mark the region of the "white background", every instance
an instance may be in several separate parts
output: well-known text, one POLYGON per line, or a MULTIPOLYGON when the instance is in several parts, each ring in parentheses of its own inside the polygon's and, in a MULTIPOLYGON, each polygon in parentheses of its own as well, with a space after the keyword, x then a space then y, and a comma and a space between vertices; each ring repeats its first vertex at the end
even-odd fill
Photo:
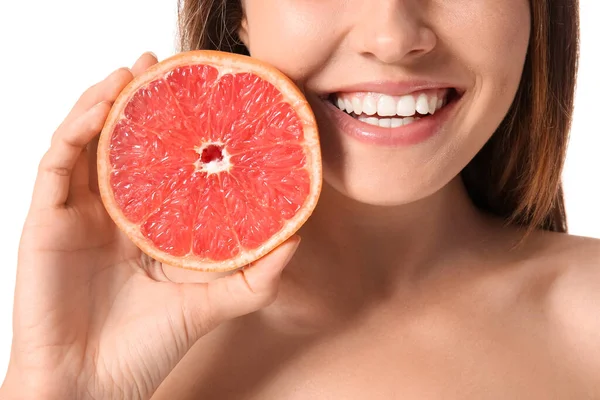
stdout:
MULTIPOLYGON (((38 161, 47 148, 51 135, 81 92, 116 68, 133 63, 139 54, 151 49, 162 59, 174 53, 175 43, 176 0, 149 1, 145 0, 28 0, 1 0, 0 5, 0 191, 0 252, 0 383, 4 376, 10 351, 12 302, 20 230, 27 210, 38 161)), ((600 238, 600 148, 597 107, 600 93, 600 63, 597 41, 600 37, 600 2, 596 0, 581 0, 582 22, 582 50, 575 119, 564 179, 571 233, 600 238)))

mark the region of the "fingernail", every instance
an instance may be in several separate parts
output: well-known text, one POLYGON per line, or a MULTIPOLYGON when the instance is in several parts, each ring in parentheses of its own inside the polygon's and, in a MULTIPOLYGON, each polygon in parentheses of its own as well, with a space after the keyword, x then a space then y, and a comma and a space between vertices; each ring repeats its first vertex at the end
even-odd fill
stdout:
POLYGON ((153 52, 151 51, 147 51, 145 54, 149 55, 153 57, 158 60, 158 59, 157 55, 153 52))
POLYGON ((301 237, 298 235, 294 235, 292 239, 290 240, 295 240, 296 242, 293 248, 290 252, 288 256, 288 257, 284 263, 285 266, 293 257, 299 246, 301 241, 301 237))

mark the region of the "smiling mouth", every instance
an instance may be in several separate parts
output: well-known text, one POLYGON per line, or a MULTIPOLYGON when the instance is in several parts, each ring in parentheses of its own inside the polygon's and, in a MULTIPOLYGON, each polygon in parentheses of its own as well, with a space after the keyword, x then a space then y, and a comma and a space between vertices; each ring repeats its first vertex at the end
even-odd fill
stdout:
POLYGON ((431 89, 419 91, 400 96, 393 96, 385 94, 372 92, 336 93, 330 95, 327 99, 337 108, 356 119, 370 125, 386 128, 396 128, 408 125, 420 120, 428 118, 438 112, 449 104, 459 99, 460 95, 456 89, 451 88, 431 89))

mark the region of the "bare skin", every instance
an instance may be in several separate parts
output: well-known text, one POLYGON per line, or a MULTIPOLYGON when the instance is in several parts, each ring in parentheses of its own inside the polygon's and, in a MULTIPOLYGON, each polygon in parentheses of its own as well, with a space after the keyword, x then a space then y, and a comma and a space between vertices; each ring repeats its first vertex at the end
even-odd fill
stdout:
MULTIPOLYGON (((115 230, 96 197, 93 161, 61 144, 61 140, 92 146, 104 114, 89 113, 93 105, 111 101, 132 76, 128 70, 120 70, 84 95, 54 137, 53 146, 40 165, 40 175, 22 241, 15 306, 14 341, 8 375, 0 391, 2 398, 147 398, 160 399, 429 398, 471 398, 594 399, 599 397, 600 323, 596 306, 600 291, 600 246, 597 240, 535 232, 517 249, 511 250, 522 234, 476 212, 458 181, 411 209, 378 211, 368 206, 341 202, 340 194, 326 185, 321 204, 300 233, 305 239, 279 282, 278 274, 294 250, 294 242, 245 272, 254 292, 250 291, 238 274, 226 279, 152 264, 115 230), (391 220, 412 215, 421 206, 435 211, 409 230, 391 220), (77 160, 74 169, 54 162, 67 160, 70 153, 77 160), (216 306, 203 308, 209 286, 216 306), (210 285, 173 283, 211 281, 210 285), (328 224, 331 217, 346 225, 328 224), (89 223, 104 229, 86 230, 89 223)), ((132 69, 134 75, 157 61, 147 53, 132 69)))
POLYGON ((254 266, 229 276, 194 273, 151 262, 120 234, 103 209, 96 192, 93 161, 83 149, 92 146, 116 94, 136 75, 157 61, 146 53, 131 70, 119 70, 84 95, 56 133, 50 150, 43 160, 21 243, 15 304, 14 337, 9 372, 0 391, 2 399, 24 398, 65 399, 112 398, 141 399, 407 399, 600 399, 600 320, 596 305, 600 299, 600 245, 597 240, 537 232, 513 250, 522 233, 476 211, 457 175, 493 133, 510 106, 519 81, 530 35, 527 0, 380 1, 377 9, 364 1, 245 0, 240 36, 254 56, 278 67, 302 87, 317 116, 322 140, 325 185, 318 208, 300 232, 302 245, 294 238, 254 266), (446 81, 466 90, 461 104, 442 135, 419 146, 399 149, 365 145, 350 138, 327 118, 321 96, 346 86, 379 81, 398 82, 412 79, 446 81))
MULTIPOLYGON (((317 268, 310 240, 305 240, 283 275, 278 300, 258 312, 223 325, 200 340, 191 350, 159 389, 153 399, 366 399, 498 399, 515 398, 542 399, 600 399, 600 378, 596 372, 600 367, 600 318, 596 306, 600 296, 600 245, 598 240, 551 233, 534 233, 517 248, 512 248, 523 235, 516 229, 507 229, 499 221, 478 215, 479 226, 448 246, 447 251, 427 260, 419 269, 402 268, 401 264, 379 265, 375 262, 351 263, 356 254, 323 268, 317 268)), ((175 279, 193 279, 175 271, 166 270, 175 279)), ((303 230, 306 238, 313 226, 309 225, 303 230)), ((328 210, 319 209, 315 217, 328 210)))

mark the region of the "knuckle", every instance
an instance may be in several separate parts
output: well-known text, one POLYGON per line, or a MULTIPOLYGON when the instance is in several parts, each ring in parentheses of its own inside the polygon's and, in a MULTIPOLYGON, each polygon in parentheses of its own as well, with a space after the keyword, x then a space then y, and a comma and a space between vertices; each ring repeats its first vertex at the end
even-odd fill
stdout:
POLYGON ((88 130, 97 132, 101 131, 106 121, 107 115, 110 108, 107 103, 100 103, 93 114, 94 115, 86 115, 87 119, 86 122, 88 130))
POLYGON ((113 100, 120 92, 123 85, 130 82, 134 77, 132 72, 128 67, 123 67, 118 69, 105 81, 106 89, 105 95, 107 100, 113 100))
POLYGON ((103 81, 99 82, 98 82, 91 86, 81 94, 77 102, 77 103, 81 103, 86 101, 87 100, 97 96, 97 94, 102 85, 103 81))
POLYGON ((56 163, 51 161, 52 154, 48 151, 41 161, 38 167, 38 173, 48 173, 59 176, 63 177, 71 175, 71 170, 67 167, 56 163))
POLYGON ((67 177, 70 176, 71 172, 71 170, 67 168, 63 167, 57 167, 49 167, 46 171, 55 175, 63 177, 67 177))

